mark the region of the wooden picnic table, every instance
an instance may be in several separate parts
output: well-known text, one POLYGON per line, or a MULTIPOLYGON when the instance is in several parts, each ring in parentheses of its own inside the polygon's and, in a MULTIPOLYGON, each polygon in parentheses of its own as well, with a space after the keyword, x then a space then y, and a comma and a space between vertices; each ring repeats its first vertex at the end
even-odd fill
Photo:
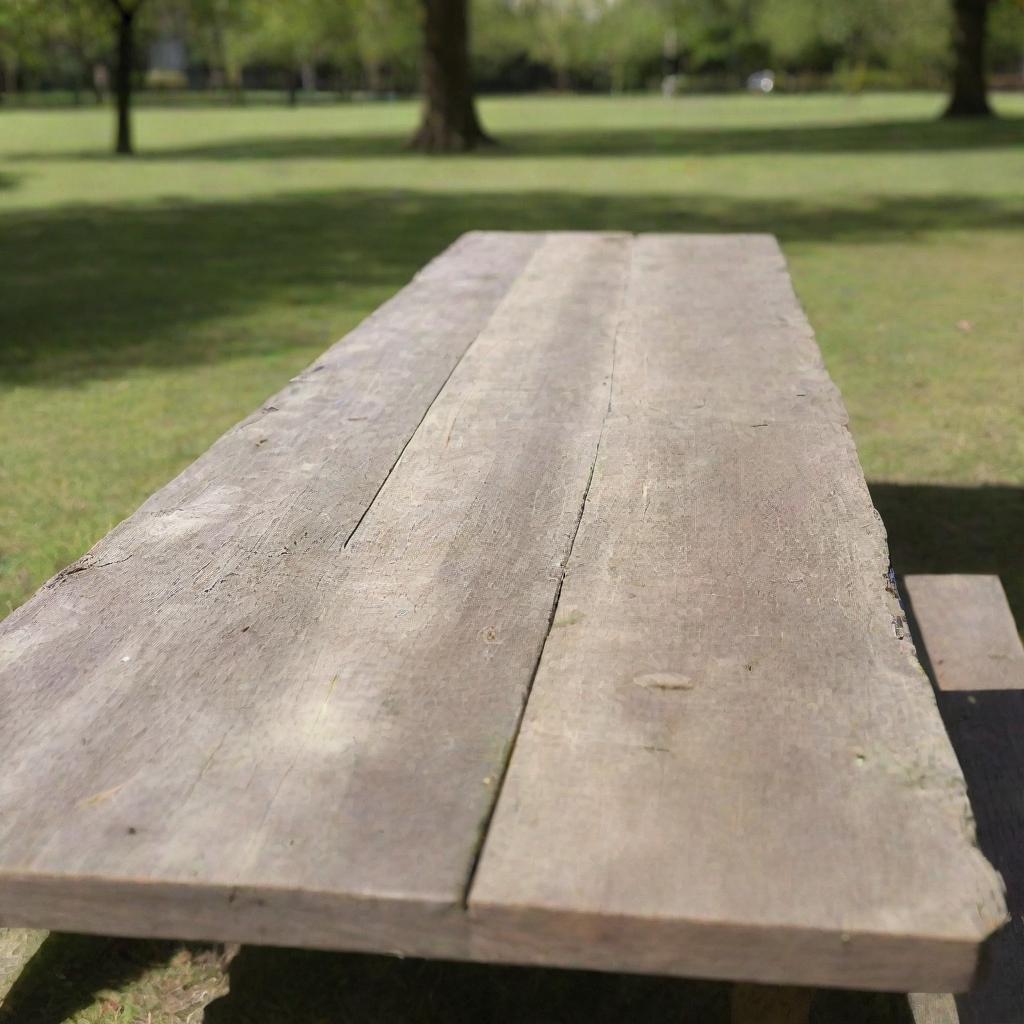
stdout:
POLYGON ((977 848, 964 783, 890 581, 884 530, 872 507, 839 394, 827 374, 774 239, 767 236, 482 233, 466 235, 381 308, 0 625, 0 925, 392 952, 408 955, 906 991, 957 991, 972 983, 981 946, 1006 915, 999 878, 977 848))

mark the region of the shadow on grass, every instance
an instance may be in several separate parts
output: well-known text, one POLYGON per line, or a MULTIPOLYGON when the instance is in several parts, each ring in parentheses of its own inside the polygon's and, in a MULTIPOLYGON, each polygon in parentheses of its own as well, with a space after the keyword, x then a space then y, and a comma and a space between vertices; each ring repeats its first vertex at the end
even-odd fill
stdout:
POLYGON ((887 528, 892 565, 898 574, 935 573, 994 574, 1000 576, 1019 627, 1024 626, 1024 488, 1009 486, 966 487, 901 484, 877 482, 869 484, 872 498, 887 528))
MULTIPOLYGON (((492 158, 525 157, 733 156, 746 154, 871 153, 903 153, 993 149, 1024 144, 1024 118, 1004 118, 987 121, 947 121, 939 120, 887 121, 846 125, 815 125, 764 127, 576 130, 501 133, 498 147, 473 154, 492 158)), ((139 159, 155 161, 184 160, 331 159, 414 156, 407 147, 408 135, 375 133, 362 135, 258 137, 190 146, 161 148, 140 152, 139 159)), ((15 154, 11 160, 51 160, 112 159, 108 151, 94 148, 76 151, 15 154)), ((679 117, 687 117, 685 105, 679 106, 679 117)))
MULTIPOLYGON (((246 947, 230 966, 230 994, 208 1005, 204 1024, 259 1024, 271 1020, 283 1024, 316 1021, 358 1021, 362 1024, 537 1024, 615 1024, 643 1021, 647 1024, 728 1024, 729 986, 722 983, 606 973, 393 959, 384 957, 320 953, 246 947)), ((832 992, 819 994, 811 1024, 911 1024, 902 997, 832 992)))
POLYGON ((53 933, 49 936, 24 968, 5 997, 0 1002, 0 1024, 62 1024, 93 1005, 99 993, 109 990, 114 992, 138 978, 149 969, 166 964, 185 949, 191 954, 214 956, 209 947, 198 944, 104 938, 81 935, 53 933))
MULTIPOLYGON (((641 1021, 652 1024, 728 1024, 730 989, 726 983, 605 973, 400 959, 379 956, 251 947, 244 947, 228 968, 229 994, 208 1002, 202 1020, 208 1024, 304 1024, 349 1021, 370 1024, 602 1024, 641 1021)), ((64 1024, 96 1006, 110 992, 106 1012, 118 1017, 119 992, 151 969, 165 967, 184 950, 210 964, 207 984, 190 984, 189 1021, 200 1004, 194 997, 222 988, 222 971, 228 960, 212 947, 178 943, 107 939, 51 934, 0 1007, 0 1022, 19 1024, 64 1024)), ((899 995, 824 991, 816 996, 810 1024, 913 1024, 904 998, 899 995)), ((168 1019, 177 1019, 175 999, 181 992, 173 977, 146 993, 168 1019)))
POLYGON ((357 191, 303 194, 227 204, 176 202, 145 206, 77 207, 8 213, 0 219, 0 380, 40 386, 69 384, 121 373, 133 367, 186 365, 279 349, 271 327, 227 333, 196 328, 221 318, 275 306, 293 307, 298 321, 304 308, 369 310, 406 282, 420 266, 465 231, 475 229, 599 229, 712 232, 725 231, 774 232, 785 242, 808 240, 848 243, 907 239, 934 229, 1004 229, 1024 224, 1024 203, 951 194, 923 197, 870 196, 841 206, 800 199, 753 199, 704 194, 680 196, 606 196, 557 192, 465 194, 357 191))
POLYGON ((600 1024, 630 1020, 661 1024, 713 1024, 727 1019, 728 992, 724 985, 597 973, 442 962, 246 947, 230 966, 230 994, 208 1005, 204 1024, 254 1024, 258 1021, 292 1022, 350 1020, 366 1024, 510 1024, 529 1021, 533 1024, 600 1024))

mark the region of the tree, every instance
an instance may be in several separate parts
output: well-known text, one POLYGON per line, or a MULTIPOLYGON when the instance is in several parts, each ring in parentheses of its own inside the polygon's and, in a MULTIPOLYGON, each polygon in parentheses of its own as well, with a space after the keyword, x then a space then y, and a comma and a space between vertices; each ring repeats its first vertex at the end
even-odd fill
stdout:
POLYGON ((1024 73, 1024 0, 1014 2, 995 3, 989 20, 986 53, 990 69, 1024 73))
POLYGON ((643 72, 652 67, 656 70, 661 67, 666 31, 668 24, 661 11, 653 3, 634 0, 608 0, 596 23, 594 33, 597 50, 596 56, 606 65, 612 91, 619 94, 629 88, 643 85, 643 72))
POLYGON ((316 66, 326 60, 351 58, 353 47, 349 4, 331 0, 289 0, 288 4, 279 0, 248 0, 240 7, 231 35, 233 59, 237 62, 240 76, 242 64, 247 60, 266 61, 286 71, 289 104, 297 105, 300 90, 313 91, 317 88, 316 66))
POLYGON ((243 82, 243 66, 246 54, 246 33, 251 29, 252 5, 245 0, 191 0, 188 9, 191 41, 199 55, 205 59, 210 69, 210 83, 215 88, 226 87, 240 103, 244 101, 243 82))
POLYGON ((411 147, 427 152, 447 152, 471 150, 492 141, 483 129, 476 112, 469 52, 469 0, 421 0, 423 24, 422 87, 424 106, 420 125, 411 142, 411 147))
POLYGON ((144 0, 106 0, 115 14, 116 54, 114 79, 116 102, 116 123, 115 152, 121 155, 130 155, 134 152, 132 131, 131 110, 136 49, 136 18, 144 0))
POLYGON ((0 94, 1 99, 5 93, 12 95, 17 92, 19 75, 23 66, 32 58, 36 57, 44 36, 47 13, 44 9, 41 0, 1 0, 0 5, 0 74, 3 84, 0 94))
POLYGON ((102 103, 104 98, 100 87, 96 68, 107 54, 109 41, 107 32, 96 32, 96 13, 91 0, 49 0, 47 30, 56 49, 68 58, 72 69, 75 103, 79 102, 80 94, 84 86, 91 87, 97 103, 102 103))
POLYGON ((992 0, 953 0, 953 63, 950 101, 945 113, 946 118, 985 117, 993 115, 987 95, 986 66, 985 55, 989 12, 992 0))
POLYGON ((355 53, 366 88, 373 94, 379 94, 394 86, 396 78, 406 82, 411 78, 418 63, 419 53, 419 34, 416 16, 416 0, 348 0, 351 22, 351 35, 355 53))

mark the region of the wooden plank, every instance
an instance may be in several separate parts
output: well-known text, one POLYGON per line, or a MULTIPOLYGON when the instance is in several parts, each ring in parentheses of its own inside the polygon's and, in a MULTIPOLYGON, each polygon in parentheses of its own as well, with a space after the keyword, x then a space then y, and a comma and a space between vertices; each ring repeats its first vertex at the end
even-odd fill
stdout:
POLYGON ((837 402, 771 241, 476 235, 465 241, 368 324, 239 428, 0 628, 0 924, 332 947, 796 982, 951 988, 970 975, 979 941, 1002 913, 997 882, 971 844, 961 780, 900 630, 896 604, 878 589, 885 553, 837 402), (465 915, 466 888, 584 510, 579 542, 499 816, 465 915), (615 343, 629 264, 629 313, 615 343), (543 790, 522 791, 532 764, 543 790), (523 885, 509 897, 513 866, 523 885))
POLYGON ((888 558, 883 531, 869 498, 842 407, 793 294, 777 244, 769 237, 642 237, 637 240, 615 362, 611 409, 556 615, 470 895, 477 954, 549 962, 778 983, 928 991, 960 990, 972 982, 981 943, 1004 919, 1000 880, 976 848, 961 774, 887 580, 888 558))
POLYGON ((907 575, 902 582, 913 607, 938 688, 945 691, 967 691, 1024 689, 1024 650, 999 577, 991 575, 907 575))
POLYGON ((1017 635, 1013 618, 1001 613, 1002 591, 994 577, 954 576, 947 581, 941 576, 906 576, 902 582, 909 597, 910 623, 935 687, 944 722, 964 772, 977 824, 979 846, 1003 877, 1011 922, 989 943, 986 968, 973 990, 930 1006, 930 1017, 912 1001, 916 1024, 996 1024, 1024 1020, 1024 759, 1021 728, 1024 723, 1024 694, 1018 685, 991 689, 992 671, 986 656, 991 651, 1013 649, 1006 632, 1017 635), (973 679, 986 685, 974 693, 960 688, 973 679), (981 601, 981 609, 971 609, 967 603, 975 597, 981 601), (974 623, 971 631, 964 629, 964 622, 974 623), (964 648, 951 646, 958 637, 964 648), (978 662, 972 668, 971 652, 978 662))
POLYGON ((914 1024, 961 1024, 957 1009, 955 997, 950 994, 919 993, 908 995, 908 1002, 909 1011, 914 1024))
POLYGON ((0 751, 0 922, 105 932, 460 954, 463 893, 548 626, 607 408, 612 349, 630 251, 626 236, 483 237, 464 240, 375 317, 117 528, 83 562, 59 575, 0 629, 0 751))

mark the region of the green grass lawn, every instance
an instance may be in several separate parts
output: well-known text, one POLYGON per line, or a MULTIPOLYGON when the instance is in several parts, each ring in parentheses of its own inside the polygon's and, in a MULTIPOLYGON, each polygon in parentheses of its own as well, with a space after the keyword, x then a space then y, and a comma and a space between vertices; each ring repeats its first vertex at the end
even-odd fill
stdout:
POLYGON ((14 607, 407 279, 423 262, 469 228, 608 228, 687 231, 769 231, 779 235, 831 370, 846 397, 867 474, 893 534, 894 559, 900 570, 999 571, 1024 616, 1024 504, 1024 308, 1024 96, 1002 99, 1003 119, 990 125, 937 123, 941 98, 926 95, 496 100, 484 104, 485 120, 506 145, 479 156, 432 160, 402 152, 416 109, 405 103, 307 108, 145 110, 138 115, 139 159, 128 161, 109 156, 110 114, 102 110, 0 113, 0 612, 14 607))
MULTIPOLYGON (((139 158, 127 161, 109 156, 109 111, 0 111, 0 614, 16 606, 411 276, 420 265, 468 228, 605 228, 670 231, 767 231, 779 235, 831 371, 843 391, 874 498, 888 526, 897 571, 999 572, 1024 624, 1024 97, 999 97, 1002 118, 990 124, 942 124, 938 95, 500 100, 486 101, 482 113, 503 147, 475 156, 425 158, 402 151, 417 112, 407 103, 282 108, 146 109, 138 115, 139 158)), ((132 985, 184 987, 181 971, 211 991, 208 960, 187 958, 181 970, 134 945, 136 982, 115 981, 115 1002, 68 999, 41 1021, 145 1021, 148 1010, 130 1011, 132 985)), ((399 1019, 323 1011, 316 981, 303 1016, 275 1009, 275 1022, 399 1019)), ((257 1021, 244 993, 221 1002, 219 1021, 257 1021)), ((344 975, 348 961, 312 957, 306 977, 344 975)), ((263 961, 249 971, 249 991, 269 992, 263 961)), ((470 972, 469 989, 509 983, 470 972)), ((406 974, 379 985, 401 992, 406 974)))

